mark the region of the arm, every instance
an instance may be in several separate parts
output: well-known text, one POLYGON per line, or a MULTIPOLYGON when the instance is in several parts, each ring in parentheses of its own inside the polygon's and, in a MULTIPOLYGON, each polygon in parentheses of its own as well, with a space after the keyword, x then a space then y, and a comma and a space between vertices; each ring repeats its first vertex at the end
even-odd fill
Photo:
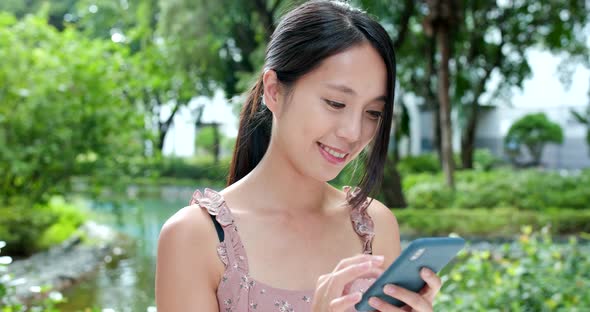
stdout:
POLYGON ((156 281, 156 295, 157 311, 162 312, 191 311, 218 312, 218 304, 216 294, 216 290, 219 279, 219 265, 222 265, 216 255, 216 244, 218 240, 213 224, 207 212, 197 206, 190 206, 182 209, 170 218, 164 225, 159 236, 157 256, 156 281))
MULTIPOLYGON (((368 210, 375 224, 375 235, 373 243, 373 254, 378 255, 384 255, 385 260, 382 268, 387 268, 401 254, 401 245, 397 220, 392 212, 380 202, 373 200, 368 210)), ((380 311, 433 311, 432 306, 436 295, 440 290, 442 284, 440 278, 429 270, 422 270, 421 275, 427 284, 419 293, 415 293, 394 285, 389 285, 386 287, 385 294, 395 298, 407 304, 401 310, 381 300, 377 300, 378 304, 368 302, 372 307, 376 308, 380 311), (389 291, 391 286, 395 289, 395 293, 389 291), (431 274, 424 274, 428 271, 431 274)))
POLYGON ((400 255, 401 250, 399 230, 399 226, 396 218, 392 211, 376 199, 373 200, 368 208, 368 212, 374 223, 374 229, 375 235, 373 239, 373 255, 383 255, 385 259, 384 258, 383 268, 387 268, 400 255))

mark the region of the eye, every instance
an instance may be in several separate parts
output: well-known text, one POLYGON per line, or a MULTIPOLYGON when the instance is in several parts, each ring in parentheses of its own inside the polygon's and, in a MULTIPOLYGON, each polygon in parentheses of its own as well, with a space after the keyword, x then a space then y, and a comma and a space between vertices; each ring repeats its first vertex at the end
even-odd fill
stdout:
POLYGON ((376 120, 380 119, 382 117, 383 113, 380 111, 367 111, 367 112, 371 117, 369 118, 376 120))
POLYGON ((333 101, 326 99, 324 99, 325 102, 332 107, 337 109, 344 108, 345 106, 345 104, 333 101))

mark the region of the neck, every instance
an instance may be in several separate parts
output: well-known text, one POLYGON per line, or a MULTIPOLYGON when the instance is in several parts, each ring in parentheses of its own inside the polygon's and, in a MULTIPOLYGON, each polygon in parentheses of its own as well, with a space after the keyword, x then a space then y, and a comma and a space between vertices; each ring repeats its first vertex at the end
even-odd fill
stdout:
POLYGON ((239 193, 252 194, 256 197, 251 199, 253 205, 250 207, 255 210, 294 216, 311 213, 321 213, 324 209, 328 200, 328 191, 330 187, 326 182, 318 181, 306 176, 299 172, 287 156, 272 148, 272 143, 260 163, 247 175, 229 187, 239 193))

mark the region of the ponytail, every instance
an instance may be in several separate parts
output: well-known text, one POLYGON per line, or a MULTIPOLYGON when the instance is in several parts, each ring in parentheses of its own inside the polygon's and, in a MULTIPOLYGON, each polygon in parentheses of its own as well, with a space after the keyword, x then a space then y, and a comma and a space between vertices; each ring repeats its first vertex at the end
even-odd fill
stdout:
POLYGON ((260 161, 267 150, 270 140, 272 121, 272 114, 266 106, 262 105, 263 87, 263 75, 261 74, 257 81, 251 89, 240 114, 240 118, 239 127, 227 182, 227 186, 231 185, 245 176, 254 169, 260 161))

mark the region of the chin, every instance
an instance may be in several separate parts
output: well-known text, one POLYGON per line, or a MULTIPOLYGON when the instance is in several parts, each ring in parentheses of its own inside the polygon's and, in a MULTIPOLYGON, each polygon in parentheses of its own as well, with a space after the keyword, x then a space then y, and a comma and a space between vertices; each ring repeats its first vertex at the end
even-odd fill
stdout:
POLYGON ((323 182, 329 182, 337 178, 337 176, 343 171, 341 170, 337 171, 331 172, 324 172, 320 175, 317 171, 314 175, 312 172, 312 177, 316 180, 323 182))

